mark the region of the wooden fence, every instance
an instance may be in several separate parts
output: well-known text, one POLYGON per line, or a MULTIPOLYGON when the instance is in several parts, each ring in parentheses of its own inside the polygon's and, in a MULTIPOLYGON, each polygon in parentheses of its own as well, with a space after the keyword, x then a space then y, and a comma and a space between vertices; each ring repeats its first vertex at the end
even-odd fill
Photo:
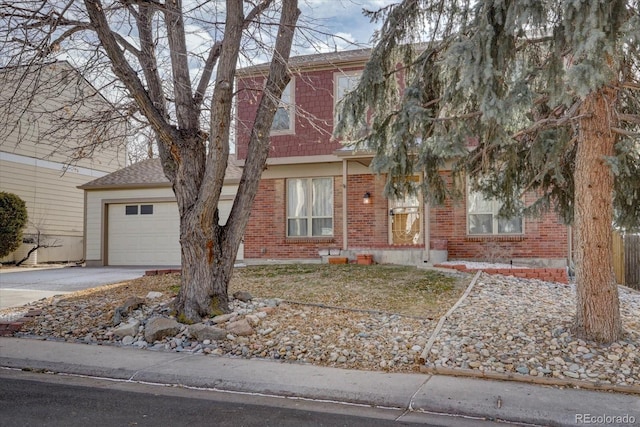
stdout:
POLYGON ((640 235, 636 235, 629 234, 623 235, 615 231, 613 235, 614 269, 617 282, 636 289, 640 289, 640 235))

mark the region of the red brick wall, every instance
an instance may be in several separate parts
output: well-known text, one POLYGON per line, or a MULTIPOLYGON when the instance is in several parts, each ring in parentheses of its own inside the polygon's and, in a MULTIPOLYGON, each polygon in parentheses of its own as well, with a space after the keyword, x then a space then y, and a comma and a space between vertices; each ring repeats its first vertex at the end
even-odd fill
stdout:
POLYGON ((342 248, 342 177, 334 177, 334 237, 304 238, 286 238, 286 179, 262 179, 245 233, 244 257, 248 259, 264 258, 271 259, 292 259, 319 258, 319 249, 336 248, 342 248))
POLYGON ((372 248, 388 246, 388 201, 382 195, 384 183, 373 175, 354 175, 348 177, 348 195, 347 200, 348 212, 348 243, 350 248, 372 248), (370 204, 364 204, 362 198, 366 192, 370 193, 370 204))
MULTIPOLYGON (((462 201, 453 202, 448 200, 444 206, 432 208, 430 214, 430 228, 431 240, 446 239, 449 259, 491 260, 496 259, 527 258, 566 258, 568 254, 568 230, 555 213, 547 213, 538 218, 524 218, 525 235, 503 236, 467 236, 467 222, 466 204, 462 201)), ((529 195, 525 200, 526 204, 533 201, 533 196, 529 195)))
MULTIPOLYGON (((271 136, 271 147, 270 158, 280 157, 321 155, 330 154, 341 147, 340 143, 331 138, 333 127, 333 117, 334 69, 305 72, 303 76, 294 76, 295 93, 294 97, 296 109, 295 122, 295 134, 277 135, 271 136)), ((249 134, 259 103, 263 79, 246 78, 238 80, 238 121, 236 147, 238 159, 246 159, 249 134)), ((352 71, 358 69, 346 69, 342 71, 352 71)))
MULTIPOLYGON (((286 199, 285 195, 286 179, 262 179, 245 234, 244 256, 248 259, 261 258, 285 259, 290 258, 318 258, 319 249, 335 248, 341 249, 343 244, 342 203, 342 176, 334 176, 334 236, 330 238, 286 238, 286 199)), ((349 249, 384 248, 398 248, 398 246, 390 246, 388 240, 388 201, 382 195, 384 181, 376 176, 368 175, 349 175, 348 180, 347 200, 348 208, 348 235, 349 249), (371 204, 363 204, 363 196, 368 191, 371 195, 371 204)), ((419 249, 425 245, 406 246, 419 249)))
POLYGON ((528 279, 537 279, 545 281, 568 284, 568 277, 566 268, 481 268, 477 269, 473 268, 468 268, 462 264, 458 265, 446 264, 436 264, 436 267, 455 269, 456 270, 472 273, 480 270, 488 274, 494 275, 495 274, 507 276, 511 276, 528 279))
MULTIPOLYGON (((439 241, 446 240, 449 259, 490 260, 508 260, 514 258, 567 258, 567 227, 561 224, 555 214, 549 213, 538 219, 525 218, 525 236, 467 236, 466 225, 467 218, 465 203, 447 201, 443 207, 431 208, 429 217, 431 245, 433 250, 439 241)), ((286 179, 262 179, 245 235, 245 258, 317 258, 319 249, 342 248, 342 176, 334 176, 334 236, 330 238, 286 238, 286 179)), ((389 244, 388 237, 389 218, 388 213, 388 201, 382 195, 384 180, 373 175, 349 175, 347 197, 348 212, 347 223, 349 249, 368 249, 400 248, 389 244), (371 204, 362 204, 362 197, 368 191, 371 195, 371 204)), ((421 248, 425 245, 411 245, 410 248, 421 248)))

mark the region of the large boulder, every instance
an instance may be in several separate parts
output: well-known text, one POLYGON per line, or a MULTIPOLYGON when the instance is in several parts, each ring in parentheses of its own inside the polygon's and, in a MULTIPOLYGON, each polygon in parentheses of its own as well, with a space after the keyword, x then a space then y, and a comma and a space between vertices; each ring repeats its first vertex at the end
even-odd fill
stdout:
POLYGON ((219 324, 224 323, 238 316, 238 314, 234 312, 234 313, 223 314, 221 315, 216 316, 211 319, 211 322, 215 324, 219 324))
POLYGON ((245 318, 240 320, 228 323, 226 327, 227 332, 239 336, 248 336, 254 334, 254 330, 250 324, 245 318))
POLYGON ((113 329, 113 333, 116 337, 121 339, 126 336, 130 336, 134 337, 137 335, 140 323, 137 319, 131 319, 126 323, 121 323, 117 328, 113 329))
POLYGON ((224 329, 212 326, 205 325, 201 323, 199 323, 188 326, 188 330, 192 337, 193 337, 199 341, 209 340, 212 341, 216 341, 225 339, 228 332, 224 329))
POLYGON ((181 324, 174 319, 163 317, 153 317, 146 322, 144 335, 145 335, 145 342, 152 343, 161 340, 168 336, 175 336, 181 331, 181 324))
POLYGON ((238 291, 233 294, 233 298, 234 298, 243 302, 248 302, 252 300, 253 299, 252 295, 248 292, 244 291, 238 291))
POLYGON ((141 307, 144 303, 144 299, 137 297, 132 296, 127 298, 124 302, 122 306, 118 307, 114 310, 114 315, 111 323, 115 326, 120 324, 123 320, 126 317, 132 312, 137 309, 141 307))

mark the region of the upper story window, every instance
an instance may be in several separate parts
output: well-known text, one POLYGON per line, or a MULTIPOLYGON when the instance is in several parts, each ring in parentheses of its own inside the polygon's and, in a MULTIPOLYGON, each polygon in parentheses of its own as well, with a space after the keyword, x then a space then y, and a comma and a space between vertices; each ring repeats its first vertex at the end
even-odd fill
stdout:
POLYGON ((287 237, 333 237, 333 178, 301 178, 301 179, 287 179, 287 237))
POLYGON ((293 78, 288 84, 283 91, 280 102, 272 123, 271 130, 271 134, 277 134, 292 133, 294 130, 294 93, 293 89, 295 85, 293 78))
POLYGON ((524 234, 524 223, 522 217, 506 218, 499 217, 498 213, 502 205, 499 201, 491 199, 486 199, 481 193, 468 190, 467 204, 468 234, 473 235, 490 235, 513 234, 524 234))
POLYGON ((359 71, 355 72, 342 72, 334 74, 334 88, 335 86, 334 95, 334 123, 338 123, 341 117, 339 113, 340 101, 344 98, 346 94, 355 89, 361 77, 362 72, 359 71))

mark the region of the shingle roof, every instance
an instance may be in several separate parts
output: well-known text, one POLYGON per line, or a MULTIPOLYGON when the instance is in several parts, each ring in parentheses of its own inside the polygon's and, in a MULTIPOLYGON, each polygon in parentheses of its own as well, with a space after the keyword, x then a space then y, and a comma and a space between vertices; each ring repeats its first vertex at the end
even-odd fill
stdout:
MULTIPOLYGON (((170 183, 164 174, 159 158, 155 158, 142 161, 129 166, 94 180, 80 186, 77 188, 86 190, 101 189, 108 189, 138 187, 142 188, 147 187, 170 187, 170 183)), ((230 157, 225 177, 225 184, 232 184, 238 182, 242 173, 242 169, 235 164, 235 157, 230 157)))
MULTIPOLYGON (((356 62, 366 62, 372 53, 370 48, 352 50, 337 52, 320 53, 290 57, 288 65, 292 68, 312 68, 320 65, 325 66, 329 65, 338 66, 345 63, 356 62)), ((268 69, 271 63, 263 63, 257 65, 249 66, 238 70, 238 75, 250 75, 254 73, 268 69)))

